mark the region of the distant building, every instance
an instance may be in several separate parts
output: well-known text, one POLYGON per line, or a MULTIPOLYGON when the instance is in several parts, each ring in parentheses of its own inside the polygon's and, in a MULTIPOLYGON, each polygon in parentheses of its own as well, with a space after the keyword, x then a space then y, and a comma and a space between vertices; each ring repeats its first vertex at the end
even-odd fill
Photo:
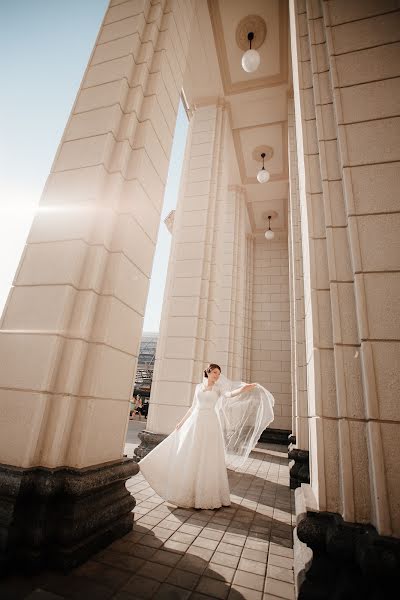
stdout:
POLYGON ((150 394, 152 381, 156 350, 158 338, 158 333, 151 333, 143 333, 141 342, 137 368, 135 380, 134 393, 135 396, 139 394, 140 396, 149 398, 150 394))

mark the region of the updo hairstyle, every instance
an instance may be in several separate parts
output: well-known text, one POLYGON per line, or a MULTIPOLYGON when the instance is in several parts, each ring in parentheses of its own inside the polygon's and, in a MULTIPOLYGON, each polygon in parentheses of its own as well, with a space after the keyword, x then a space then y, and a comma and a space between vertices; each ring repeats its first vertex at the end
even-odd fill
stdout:
POLYGON ((207 378, 208 378, 208 374, 216 368, 221 372, 221 368, 219 365, 212 363, 210 363, 208 367, 204 371, 204 377, 207 378))

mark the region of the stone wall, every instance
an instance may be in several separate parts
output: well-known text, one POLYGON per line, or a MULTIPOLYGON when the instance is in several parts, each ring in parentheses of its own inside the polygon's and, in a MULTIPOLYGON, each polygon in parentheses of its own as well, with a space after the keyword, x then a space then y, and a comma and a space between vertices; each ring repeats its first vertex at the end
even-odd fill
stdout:
POLYGON ((284 236, 277 233, 274 240, 268 242, 263 236, 256 239, 254 243, 254 259, 252 319, 251 366, 251 380, 258 382, 269 390, 274 395, 276 402, 274 410, 275 418, 270 427, 274 428, 292 430, 291 372, 290 331, 288 256, 288 243, 284 236))

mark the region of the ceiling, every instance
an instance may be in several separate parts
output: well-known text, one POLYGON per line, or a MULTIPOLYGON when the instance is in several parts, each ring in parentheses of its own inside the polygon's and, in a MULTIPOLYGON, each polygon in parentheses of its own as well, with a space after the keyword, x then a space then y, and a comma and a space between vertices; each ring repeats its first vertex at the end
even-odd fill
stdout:
POLYGON ((231 168, 231 182, 245 186, 248 205, 249 219, 254 233, 266 231, 265 213, 275 212, 271 225, 273 229, 287 231, 288 166, 287 143, 287 103, 291 77, 288 55, 288 1, 281 0, 197 0, 195 26, 192 36, 188 70, 185 76, 184 91, 190 105, 212 103, 217 98, 224 97, 227 104, 232 132, 234 159, 231 168), (266 23, 266 38, 258 49, 261 57, 260 65, 255 73, 246 73, 241 66, 242 51, 237 40, 239 22, 249 16, 261 17, 266 23), (266 145, 272 150, 272 156, 264 165, 271 175, 270 181, 260 185, 255 178, 261 164, 256 159, 266 145))

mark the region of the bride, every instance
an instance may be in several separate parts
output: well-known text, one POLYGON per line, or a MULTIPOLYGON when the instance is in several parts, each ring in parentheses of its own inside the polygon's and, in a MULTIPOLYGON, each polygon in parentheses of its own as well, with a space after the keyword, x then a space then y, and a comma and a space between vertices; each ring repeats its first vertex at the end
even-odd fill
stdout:
POLYGON ((193 402, 191 407, 178 424, 173 432, 139 462, 140 470, 152 488, 164 499, 180 507, 192 507, 202 509, 212 509, 230 505, 230 493, 227 472, 227 467, 237 468, 243 464, 256 444, 263 430, 272 422, 274 401, 273 395, 257 383, 232 382, 222 375, 220 367, 212 362, 204 372, 203 383, 196 386, 193 402))

